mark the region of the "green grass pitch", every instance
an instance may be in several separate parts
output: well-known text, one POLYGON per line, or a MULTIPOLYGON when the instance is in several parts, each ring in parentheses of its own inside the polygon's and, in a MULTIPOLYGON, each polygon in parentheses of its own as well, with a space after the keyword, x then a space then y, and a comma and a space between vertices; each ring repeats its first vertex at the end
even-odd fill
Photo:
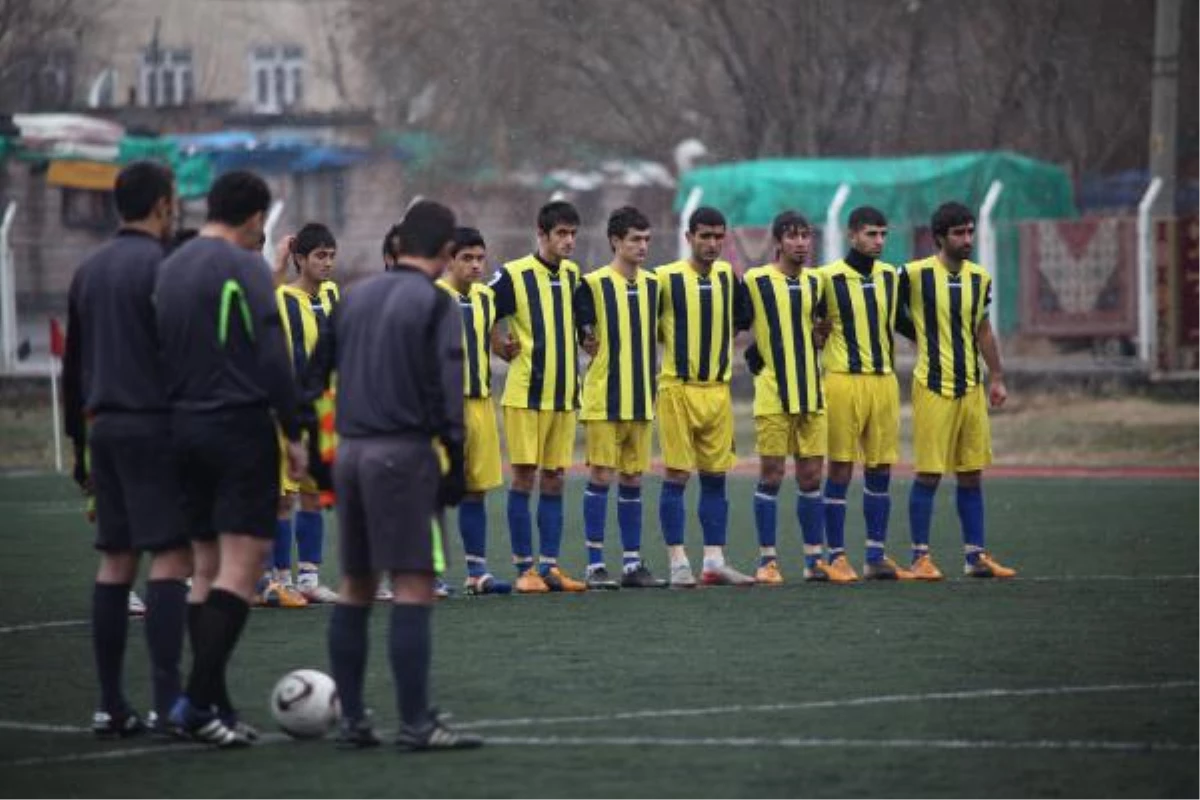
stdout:
MULTIPOLYGON (((291 742, 277 735, 251 751, 220 753, 146 741, 96 742, 85 733, 95 698, 87 617, 94 560, 78 494, 64 477, 9 477, 0 481, 0 796, 557 796, 1197 796, 1197 487, 1194 480, 997 480, 987 485, 989 544, 999 559, 1022 570, 1014 583, 973 582, 960 578, 952 484, 940 491, 932 545, 950 580, 938 585, 802 585, 791 489, 781 499, 780 550, 789 584, 780 588, 608 593, 579 596, 451 598, 435 613, 435 697, 460 723, 488 735, 491 745, 470 754, 406 755, 389 748, 341 754, 328 742, 291 742)), ((249 720, 271 729, 265 700, 273 681, 292 667, 326 668, 325 609, 254 611, 231 669, 231 688, 249 720)), ((391 732, 396 720, 384 647, 386 608, 376 607, 367 691, 382 732, 391 732)), ((730 547, 734 563, 749 569, 755 554, 749 478, 733 478, 730 547)), ((127 666, 129 694, 143 706, 149 697, 141 622, 132 621, 127 666)), ((565 566, 582 571, 581 482, 569 485, 565 566)), ((492 567, 507 576, 503 496, 490 498, 492 567)), ((647 492, 645 551, 652 567, 665 574, 665 556, 655 522, 656 483, 647 492)), ((892 553, 907 552, 906 483, 893 490, 892 553)), ((851 489, 848 537, 854 562, 862 560, 860 485, 851 489)), ((451 536, 452 581, 461 582, 461 547, 451 536)), ((609 529, 609 564, 620 558, 614 518, 609 529)), ((688 542, 698 565, 700 536, 693 519, 688 542)))

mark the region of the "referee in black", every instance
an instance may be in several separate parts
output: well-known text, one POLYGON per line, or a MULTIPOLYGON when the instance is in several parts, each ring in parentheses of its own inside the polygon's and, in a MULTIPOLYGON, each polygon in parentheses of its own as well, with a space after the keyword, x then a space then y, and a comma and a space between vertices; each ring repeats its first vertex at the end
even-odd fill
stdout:
POLYGON ((93 732, 99 736, 129 736, 143 732, 145 724, 123 695, 122 676, 128 625, 128 599, 143 551, 151 556, 146 592, 145 632, 152 667, 153 709, 147 721, 164 720, 181 689, 179 670, 191 560, 183 517, 179 505, 179 484, 170 444, 170 416, 152 298, 156 277, 174 227, 176 201, 174 176, 168 168, 151 162, 135 162, 123 168, 115 181, 114 200, 122 224, 115 237, 88 257, 76 272, 69 289, 67 341, 64 362, 65 431, 75 443, 75 479, 96 498, 96 546, 101 556, 92 596, 92 639, 101 700, 93 719, 93 732))
POLYGON ((250 172, 234 171, 217 178, 207 197, 207 219, 198 236, 177 249, 161 266, 156 291, 157 323, 167 375, 167 393, 173 409, 172 425, 195 568, 188 615, 194 661, 185 692, 171 711, 171 721, 197 740, 223 747, 246 746, 257 736, 253 729, 238 720, 226 686, 225 667, 243 629, 257 580, 273 542, 280 475, 276 425, 287 438, 288 472, 298 480, 306 469, 306 452, 300 441, 296 391, 269 270, 258 252, 271 196, 265 181, 250 172))
POLYGON ((340 437, 334 472, 339 528, 339 550, 342 580, 329 627, 329 652, 343 712, 339 741, 343 747, 366 747, 378 744, 363 702, 368 619, 380 572, 390 573, 393 594, 388 647, 401 723, 397 744, 408 750, 457 749, 481 746, 482 739, 450 730, 430 704, 431 616, 436 575, 444 566, 439 518, 441 507, 458 504, 464 492, 463 352, 460 314, 446 293, 433 284, 449 261, 456 221, 450 208, 423 200, 411 207, 397 229, 399 245, 395 266, 348 289, 334 314, 332 342, 338 382, 337 431, 340 437), (434 440, 448 454, 448 469, 443 472, 434 440))

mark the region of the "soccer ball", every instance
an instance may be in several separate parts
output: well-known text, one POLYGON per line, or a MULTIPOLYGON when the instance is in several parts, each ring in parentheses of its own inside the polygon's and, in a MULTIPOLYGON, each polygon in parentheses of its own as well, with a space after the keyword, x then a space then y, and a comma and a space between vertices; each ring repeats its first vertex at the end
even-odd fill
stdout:
POLYGON ((282 731, 294 738, 303 739, 320 738, 327 734, 336 724, 340 716, 340 704, 334 679, 322 672, 311 669, 299 669, 288 673, 279 680, 272 691, 270 699, 270 708, 272 715, 282 731))

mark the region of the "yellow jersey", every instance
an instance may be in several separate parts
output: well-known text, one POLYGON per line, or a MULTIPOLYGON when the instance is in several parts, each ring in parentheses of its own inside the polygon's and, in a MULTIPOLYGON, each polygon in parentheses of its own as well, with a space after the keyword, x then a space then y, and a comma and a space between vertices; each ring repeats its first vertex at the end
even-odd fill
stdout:
POLYGON ((610 266, 606 266, 584 276, 575 297, 576 320, 581 332, 592 325, 600 348, 589 365, 583 381, 582 420, 647 421, 653 419, 656 373, 657 348, 655 335, 658 317, 658 283, 654 273, 639 269, 632 281, 610 266))
POLYGON ((918 357, 913 379, 934 392, 950 398, 961 397, 981 382, 978 341, 978 328, 987 317, 991 298, 991 277, 980 265, 965 260, 957 273, 951 273, 936 255, 906 265, 900 272, 899 289, 899 304, 907 310, 915 328, 918 357))
POLYGON ((822 280, 815 270, 804 270, 795 278, 787 276, 772 263, 748 270, 743 277, 747 300, 746 311, 764 367, 754 376, 755 393, 754 416, 813 413, 824 410, 823 384, 813 333, 813 315, 822 298, 822 280))
POLYGON ((731 361, 734 326, 733 310, 737 278, 729 262, 717 260, 706 275, 702 275, 685 259, 658 267, 655 271, 661 294, 658 332, 663 348, 662 383, 728 383, 731 376, 731 361))
POLYGON ((822 280, 825 315, 832 324, 829 336, 824 346, 822 359, 825 371, 854 374, 893 374, 894 332, 899 276, 895 266, 876 260, 869 274, 864 275, 841 259, 815 270, 822 280))

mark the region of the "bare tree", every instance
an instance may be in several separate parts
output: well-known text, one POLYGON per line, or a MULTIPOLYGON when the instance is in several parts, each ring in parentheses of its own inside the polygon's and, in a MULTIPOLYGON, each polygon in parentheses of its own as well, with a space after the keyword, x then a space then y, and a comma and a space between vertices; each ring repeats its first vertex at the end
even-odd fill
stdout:
POLYGON ((40 110, 44 108, 60 106, 69 100, 74 77, 73 55, 84 30, 89 14, 80 0, 0 0, 0 108, 7 110, 40 110))

